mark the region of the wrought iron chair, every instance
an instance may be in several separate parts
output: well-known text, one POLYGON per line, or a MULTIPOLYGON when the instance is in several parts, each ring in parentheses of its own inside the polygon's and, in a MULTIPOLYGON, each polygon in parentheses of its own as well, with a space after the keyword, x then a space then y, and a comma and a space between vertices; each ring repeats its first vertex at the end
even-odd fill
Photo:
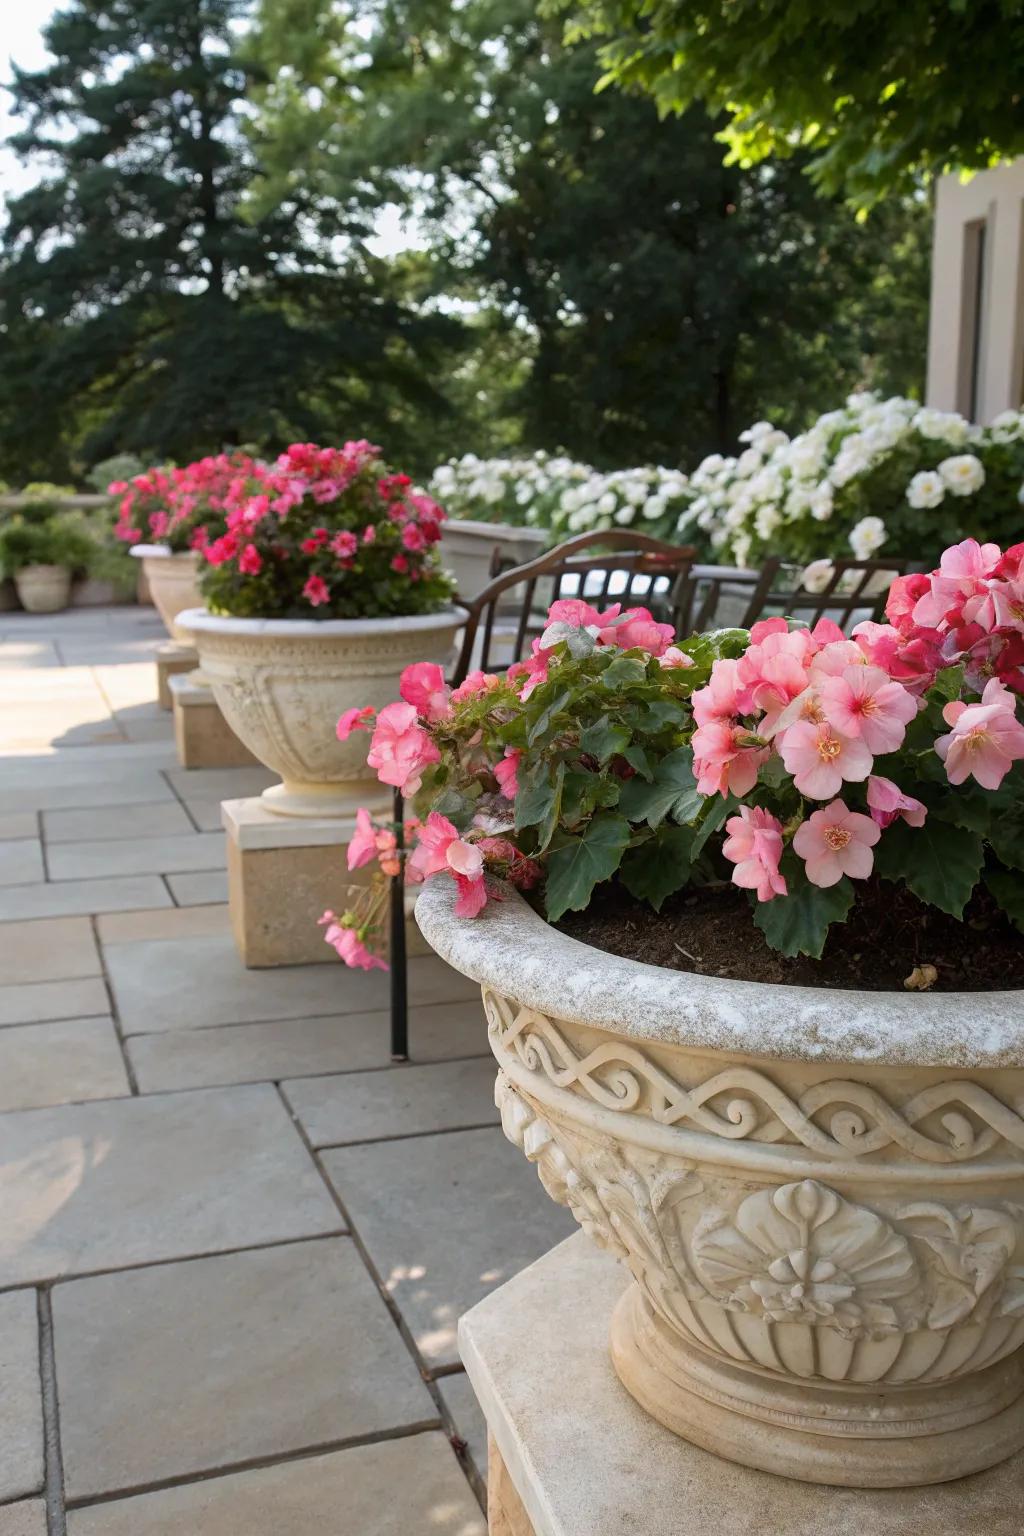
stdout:
POLYGON ((802 585, 802 577, 795 587, 786 587, 780 560, 767 561, 764 570, 771 573, 768 590, 758 595, 759 608, 748 615, 744 628, 759 618, 785 616, 799 619, 812 627, 822 617, 830 617, 847 633, 863 619, 879 620, 883 617, 888 590, 894 578, 916 568, 917 564, 910 560, 890 557, 876 560, 834 559, 827 581, 819 590, 812 592, 802 585))
MULTIPOLYGON (((649 535, 619 529, 576 536, 522 566, 507 566, 496 550, 494 578, 471 603, 458 603, 468 614, 459 653, 450 680, 457 687, 472 669, 491 670, 508 666, 529 651, 532 640, 544 631, 549 604, 559 597, 578 596, 597 606, 617 600, 623 608, 645 606, 662 621, 679 623, 684 586, 695 554, 694 548, 674 546, 649 535), (518 617, 498 620, 498 605, 512 589, 522 587, 518 617), (496 663, 492 653, 498 638, 509 654, 496 663)), ((405 933, 404 881, 396 876, 390 894, 391 1054, 394 1061, 408 1059, 407 959, 405 933)), ((397 790, 394 796, 394 817, 399 849, 403 841, 404 800, 397 790)))

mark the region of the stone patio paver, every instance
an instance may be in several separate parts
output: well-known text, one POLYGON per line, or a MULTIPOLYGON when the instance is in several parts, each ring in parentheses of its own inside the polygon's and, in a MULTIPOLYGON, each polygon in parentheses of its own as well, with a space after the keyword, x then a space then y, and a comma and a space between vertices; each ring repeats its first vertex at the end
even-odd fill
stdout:
POLYGON ((46 1506, 42 1500, 30 1500, 8 1505, 0 1506, 0 1536, 47 1536, 47 1527, 46 1506))
POLYGON ((0 1026, 35 1023, 42 1021, 99 1015, 109 1013, 109 1001, 104 983, 101 976, 81 979, 33 982, 0 987, 0 1026))
POLYGON ((485 1536, 486 1526, 442 1434, 430 1432, 221 1477, 69 1513, 68 1536, 485 1536))
POLYGON ((497 1129, 454 1132, 324 1151, 322 1162, 351 1220, 429 1367, 459 1364, 456 1331, 459 1315, 577 1228, 569 1212, 556 1205, 541 1191, 535 1170, 497 1129))
POLYGON ((231 930, 230 914, 226 903, 199 908, 183 909, 172 907, 149 910, 109 913, 97 917, 97 930, 102 945, 133 943, 159 939, 179 939, 229 934, 231 930))
POLYGON ((54 1332, 66 1490, 72 1500, 292 1451, 330 1445, 350 1438, 436 1422, 437 1410, 350 1238, 336 1238, 110 1275, 59 1286, 53 1291, 54 1332))
MULTIPOLYGON (((333 960, 321 965, 253 971, 242 969, 231 936, 230 935, 109 945, 106 950, 107 965, 124 1033, 129 1034, 189 1029, 222 1024, 359 1011, 388 1006, 388 979, 382 972, 352 972, 333 960)), ((472 995, 477 989, 432 956, 410 961, 409 995, 415 1003, 450 1001, 472 995)))
POLYGON ((0 887, 0 922, 116 911, 172 906, 171 896, 158 874, 102 879, 69 880, 13 887, 0 887))
POLYGON ((37 838, 0 841, 0 886, 22 885, 40 881, 45 878, 41 844, 37 838))
POLYGON ((226 870, 217 869, 187 873, 169 873, 167 881, 176 903, 181 906, 224 904, 228 901, 228 883, 226 870))
POLYGON ((102 975, 102 965, 88 916, 46 920, 10 923, 3 931, 3 942, 0 946, 0 985, 48 982, 102 975))
POLYGON ((0 1294, 0 1500, 12 1500, 42 1490, 44 1475, 42 1397, 39 1357, 38 1305, 35 1290, 0 1294))
POLYGON ((39 825, 37 816, 32 812, 10 812, 0 815, 0 838, 6 841, 30 838, 36 838, 39 834, 39 825))
POLYGON ((86 1018, 0 1029, 0 1111, 18 1110, 127 1095, 131 1092, 116 1031, 110 1018, 86 1018))
POLYGON ((29 1111, 0 1118, 0 1285, 12 1285, 339 1231, 342 1223, 274 1088, 256 1085, 29 1111))
POLYGON ((312 1145, 321 1147, 485 1125, 498 1119, 494 1103, 495 1066, 491 1057, 456 1062, 402 1067, 393 1071, 372 1071, 286 1082, 282 1086, 290 1104, 312 1145))
POLYGON ((68 842, 52 845, 47 852, 50 880, 61 881, 189 870, 221 869, 225 862, 224 837, 220 833, 201 834, 192 832, 184 835, 127 839, 68 842))
MULTIPOLYGON (((390 1014, 382 1011, 265 1022, 131 1036, 126 1046, 142 1093, 250 1081, 278 1081, 306 1076, 390 1066, 390 1014)), ((410 1043, 413 1060, 420 1062, 488 1054, 485 1023, 478 999, 413 1007, 410 1014, 410 1043)))
POLYGON ((80 810, 49 810, 42 813, 43 836, 48 844, 106 839, 129 839, 166 836, 178 833, 191 834, 194 828, 182 806, 172 799, 147 804, 80 810))

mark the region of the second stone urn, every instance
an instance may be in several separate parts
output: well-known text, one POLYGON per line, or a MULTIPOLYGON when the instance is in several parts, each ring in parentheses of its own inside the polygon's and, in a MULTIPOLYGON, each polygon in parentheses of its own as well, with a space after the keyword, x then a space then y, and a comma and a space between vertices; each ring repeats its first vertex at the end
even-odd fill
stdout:
POLYGON ((178 615, 178 626, 198 649, 201 670, 228 725, 259 761, 281 776, 282 782, 263 792, 264 806, 285 816, 351 816, 360 804, 381 801, 381 786, 366 762, 369 738, 364 731, 354 731, 344 743, 337 740, 334 724, 346 710, 369 705, 378 710, 399 697, 399 679, 406 665, 424 660, 446 665, 463 618, 455 609, 406 617, 344 620, 280 620, 221 617, 197 608, 178 615))
POLYGON ((164 545, 139 545, 132 546, 131 555, 142 562, 143 571, 154 603, 172 639, 182 643, 191 643, 191 639, 178 626, 177 617, 182 611, 197 607, 201 602, 198 583, 198 566, 199 556, 195 551, 173 552, 164 545))
POLYGON ((872 1488, 942 1482, 992 1465, 1024 1448, 1024 998, 1013 991, 933 996, 773 986, 670 971, 596 951, 552 929, 512 890, 472 922, 453 917, 454 889, 436 879, 421 893, 416 918, 441 957, 481 984, 490 1041, 499 1066, 496 1094, 505 1133, 535 1165, 549 1195, 568 1206, 592 1239, 621 1258, 633 1276, 612 1322, 611 1358, 626 1388, 659 1422, 706 1449, 746 1465, 813 1482, 872 1488))

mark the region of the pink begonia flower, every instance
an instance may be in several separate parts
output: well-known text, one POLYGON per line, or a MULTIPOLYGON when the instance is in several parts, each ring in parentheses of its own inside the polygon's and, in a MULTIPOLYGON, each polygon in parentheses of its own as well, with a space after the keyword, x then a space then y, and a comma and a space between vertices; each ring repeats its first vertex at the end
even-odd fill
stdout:
POLYGON ((341 530, 332 538, 330 547, 333 553, 342 559, 349 559, 355 555, 358 549, 358 538, 354 533, 348 530, 341 530))
POLYGON ((704 795, 720 794, 741 796, 749 792, 756 782, 759 767, 768 758, 770 748, 750 746, 750 733, 734 723, 713 720, 698 728, 692 739, 697 791, 704 795))
POLYGON ((951 611, 960 609, 967 598, 984 589, 982 583, 1001 558, 1001 551, 995 543, 981 545, 972 537, 946 549, 941 557, 939 570, 928 577, 929 588, 916 602, 911 613, 916 625, 927 628, 938 626, 951 611))
POLYGON ((847 638, 840 626, 833 620, 823 616, 816 623, 810 633, 811 640, 820 647, 833 643, 845 642, 847 638))
POLYGON ((738 815, 726 821, 727 837, 722 846, 723 855, 736 865, 731 879, 738 887, 754 890, 759 901, 770 901, 777 895, 788 894, 787 882, 778 870, 783 848, 782 825, 771 813, 759 807, 742 806, 738 815))
POLYGON ((517 774, 520 761, 523 755, 522 749, 506 747, 504 758, 494 766, 494 775, 498 782, 504 797, 510 800, 514 800, 519 790, 519 786, 517 774))
POLYGON ((863 739, 842 734, 827 722, 799 721, 787 729, 777 742, 787 773, 791 773, 796 790, 812 799, 825 800, 835 795, 844 781, 859 782, 867 778, 873 765, 873 756, 863 739))
POLYGON ((402 699, 415 706, 419 716, 432 723, 450 715, 450 692, 440 665, 424 662, 408 665, 401 674, 399 689, 402 699))
POLYGON ((488 897, 484 879, 483 854, 479 845, 466 843, 452 823, 438 812, 431 812, 418 830, 418 844, 408 862, 414 877, 422 880, 446 870, 454 876, 458 891, 454 914, 461 917, 475 917, 486 904, 488 897))
POLYGON ((332 911, 328 909, 318 921, 320 925, 326 925, 325 941, 333 947, 347 966, 364 970, 377 969, 386 971, 390 968, 383 959, 369 951, 362 942, 356 929, 345 925, 332 911))
POLYGON ((873 621, 862 621, 852 632, 854 640, 869 663, 880 668, 892 677, 892 666, 904 642, 900 632, 890 624, 880 624, 873 621))
POLYGON ((675 637, 674 625, 657 622, 646 608, 640 607, 626 611, 625 622, 619 622, 601 629, 598 637, 602 644, 616 646, 622 649, 639 648, 658 658, 671 644, 675 637))
POLYGON ((836 799, 829 805, 812 813, 798 828, 793 841, 794 851, 805 861, 805 871, 809 882, 821 888, 833 887, 845 874, 855 879, 867 879, 873 868, 873 847, 881 837, 881 829, 870 817, 849 810, 842 800, 836 799))
POLYGON ((907 724, 917 716, 918 701, 900 684, 889 679, 885 672, 862 661, 859 665, 846 666, 838 676, 826 677, 819 685, 819 694, 826 719, 837 731, 848 737, 859 737, 872 755, 880 755, 898 750, 904 740, 907 724))
POLYGON ((658 657, 662 669, 681 669, 692 668, 695 664, 692 658, 677 646, 671 645, 658 657))
POLYGON ((740 711, 740 696, 743 691, 739 674, 739 663, 734 659, 722 658, 714 662, 708 682, 704 688, 695 691, 691 697, 693 716, 699 728, 715 722, 731 722, 740 711))
POLYGON ((346 741, 354 730, 370 730, 369 722, 375 712, 373 706, 366 706, 361 708, 352 708, 344 712, 337 722, 336 729, 336 736, 339 741, 346 741))
POLYGON ((764 715, 758 726, 758 734, 770 739, 784 709, 807 688, 807 674, 803 662, 795 655, 786 652, 766 653, 765 647, 756 647, 752 657, 750 651, 739 660, 737 675, 745 685, 745 692, 740 701, 744 712, 750 709, 764 710, 764 715))
POLYGON ((771 634, 789 634, 788 621, 783 617, 777 616, 757 621, 750 630, 750 641, 752 646, 759 646, 771 634))
POLYGON ((822 648, 811 660, 808 671, 810 680, 815 683, 840 674, 849 666, 865 666, 865 658, 861 649, 853 639, 844 639, 830 643, 822 648))
POLYGON ((526 679, 519 691, 519 698, 523 701, 529 698, 534 690, 548 680, 549 655, 542 647, 539 640, 535 639, 532 644, 532 654, 527 660, 515 663, 506 670, 506 679, 510 682, 526 679))
POLYGON ((884 777, 871 775, 867 784, 867 801, 872 819, 883 829, 887 827, 896 819, 902 817, 909 825, 917 827, 923 825, 928 811, 923 803, 915 798, 904 794, 895 783, 884 777))
POLYGON ((502 680, 498 675, 486 673, 480 670, 476 670, 469 673, 462 684, 453 690, 451 697, 452 702, 459 702, 478 697, 500 686, 502 680))
POLYGON ((418 723, 415 706, 403 701, 397 701, 388 705, 378 713, 367 759, 369 766, 375 769, 380 782, 399 788, 405 796, 415 794, 421 786, 423 769, 440 760, 440 750, 418 723))
POLYGON ((596 633, 621 613, 621 605, 617 603, 613 605, 602 614, 596 608, 579 598, 565 598, 554 601, 548 610, 547 623, 564 623, 576 628, 592 628, 596 633))
POLYGON ((238 559, 238 568, 244 575, 257 575, 262 571, 263 560, 255 545, 250 543, 243 548, 238 559))
POLYGON ((481 839, 478 845, 489 861, 499 860, 507 864, 506 879, 518 889, 524 890, 532 888, 538 884, 543 875, 542 866, 536 861, 525 855, 508 839, 492 836, 481 839))
POLYGON ((325 581, 318 575, 313 574, 309 577, 303 588, 302 594, 312 606, 317 607, 329 601, 329 592, 325 581))
POLYGON ((967 705, 961 701, 948 702, 943 709, 943 717, 953 730, 935 741, 935 749, 945 765, 950 784, 961 784, 970 776, 986 789, 996 790, 1014 762, 1024 757, 1024 726, 1016 719, 1014 697, 996 677, 987 683, 980 704, 967 705))
POLYGON ((390 876, 399 875, 401 868, 400 857, 397 852, 397 839, 393 829, 374 826, 368 810, 360 806, 356 814, 356 830, 348 846, 347 855, 347 866, 350 872, 363 866, 376 857, 384 874, 390 876))

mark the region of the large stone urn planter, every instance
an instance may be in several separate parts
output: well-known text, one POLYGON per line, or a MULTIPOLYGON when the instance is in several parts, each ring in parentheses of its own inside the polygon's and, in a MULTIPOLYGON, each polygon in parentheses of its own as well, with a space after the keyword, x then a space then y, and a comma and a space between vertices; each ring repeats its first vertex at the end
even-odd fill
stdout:
MULTIPOLYGON (((495 550, 500 548, 502 554, 516 564, 522 564, 538 557, 547 545, 548 537, 544 530, 498 523, 461 519, 450 519, 443 524, 440 548, 442 563, 454 574, 458 596, 466 602, 472 601, 491 580, 491 566, 495 550)), ((512 605, 518 607, 513 598, 512 605)))
POLYGON ((366 766, 369 735, 357 730, 344 742, 337 741, 334 722, 349 708, 371 705, 378 709, 398 698, 400 674, 408 664, 426 660, 446 665, 464 617, 451 608, 435 614, 359 620, 275 620, 222 617, 197 608, 178 615, 177 622, 186 639, 198 647, 201 669, 229 726, 258 759, 281 777, 282 783, 263 792, 266 807, 283 814, 302 816, 351 815, 359 803, 381 801, 381 789, 374 772, 366 766))
POLYGON ((142 562, 142 569, 151 597, 171 637, 181 643, 189 643, 189 638, 179 628, 176 617, 184 610, 200 607, 202 601, 198 584, 198 571, 199 555, 193 551, 173 553, 164 545, 137 544, 129 552, 142 562))
POLYGON ((482 986, 490 1042, 499 1065, 496 1095, 506 1135, 533 1161, 550 1196, 567 1205, 594 1241, 623 1259, 634 1277, 613 1318, 611 1356, 625 1387, 655 1418, 692 1442, 735 1461, 812 1482, 872 1487, 941 1482, 993 1465, 1024 1447, 1024 1002, 1021 992, 921 995, 785 987, 677 973, 606 954, 553 931, 514 891, 471 922, 453 918, 454 890, 438 879, 422 890, 416 913, 422 931, 439 955, 482 986))

